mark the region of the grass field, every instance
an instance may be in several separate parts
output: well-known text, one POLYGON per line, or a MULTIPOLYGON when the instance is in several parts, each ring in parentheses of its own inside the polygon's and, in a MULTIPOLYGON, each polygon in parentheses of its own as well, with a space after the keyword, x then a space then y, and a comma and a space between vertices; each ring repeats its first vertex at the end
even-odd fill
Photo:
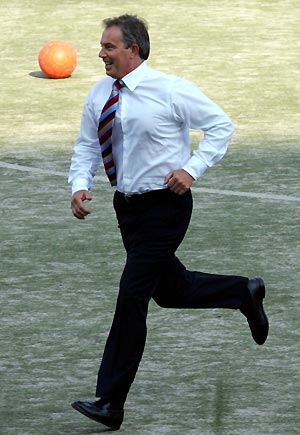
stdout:
MULTIPOLYGON (((69 205, 70 190, 66 180, 73 145, 79 128, 82 107, 88 88, 105 73, 97 56, 103 18, 126 12, 137 13, 147 19, 152 41, 150 65, 177 74, 195 82, 230 115, 237 128, 229 153, 194 186, 195 209, 189 232, 178 254, 189 268, 209 272, 264 276, 268 290, 266 304, 271 326, 269 339, 263 347, 254 345, 244 318, 237 312, 215 310, 191 311, 163 310, 151 303, 148 323, 149 331, 144 358, 128 399, 125 420, 120 433, 131 435, 290 435, 299 433, 300 353, 299 349, 300 213, 299 34, 300 2, 293 0, 272 1, 186 0, 125 2, 60 0, 34 1, 1 0, 0 9, 3 23, 0 39, 1 73, 0 176, 3 194, 1 212, 0 435, 78 435, 103 433, 104 428, 73 411, 69 404, 76 399, 93 399, 97 369, 113 314, 118 282, 124 259, 124 253, 111 204, 112 192, 100 171, 91 206, 93 213, 85 222, 72 219, 69 205), (71 78, 51 81, 40 77, 37 59, 40 46, 54 38, 66 39, 77 48, 79 64, 71 78)), ((196 144, 200 134, 191 132, 192 144, 196 144)))

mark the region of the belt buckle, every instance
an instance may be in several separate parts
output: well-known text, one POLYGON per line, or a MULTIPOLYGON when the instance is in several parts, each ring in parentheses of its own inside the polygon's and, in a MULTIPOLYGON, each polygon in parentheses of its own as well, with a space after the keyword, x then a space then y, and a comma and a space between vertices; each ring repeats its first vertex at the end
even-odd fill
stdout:
POLYGON ((133 197, 133 194, 124 194, 124 198, 127 203, 129 203, 131 198, 133 197))

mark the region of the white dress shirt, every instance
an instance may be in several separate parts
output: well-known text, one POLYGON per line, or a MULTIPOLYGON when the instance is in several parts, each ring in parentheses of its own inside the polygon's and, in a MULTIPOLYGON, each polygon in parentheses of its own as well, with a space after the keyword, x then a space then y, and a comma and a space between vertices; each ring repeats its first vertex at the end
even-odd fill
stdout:
MULTIPOLYGON (((120 90, 119 105, 116 114, 112 137, 113 155, 117 173, 117 190, 127 194, 138 193, 165 188, 164 178, 171 170, 184 169, 195 179, 199 178, 207 168, 219 161, 225 154, 234 129, 231 121, 221 108, 204 95, 195 84, 175 76, 165 74, 153 69, 145 62, 122 79, 126 86, 120 90), (191 155, 190 136, 190 129, 202 130, 204 134, 197 149, 191 155)), ((81 190, 90 190, 93 184, 93 180, 99 165, 102 160, 98 136, 98 125, 101 111, 111 92, 114 79, 108 76, 95 84, 87 96, 83 111, 80 132, 75 146, 70 168, 69 181, 72 185, 72 193, 81 190)))

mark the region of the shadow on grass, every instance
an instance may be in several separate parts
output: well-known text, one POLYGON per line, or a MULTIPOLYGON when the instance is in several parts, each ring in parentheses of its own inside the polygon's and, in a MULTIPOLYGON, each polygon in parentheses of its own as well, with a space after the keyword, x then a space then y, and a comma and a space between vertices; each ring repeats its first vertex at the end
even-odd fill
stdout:
POLYGON ((29 75, 32 77, 44 79, 50 79, 50 77, 49 77, 41 71, 34 71, 29 73, 29 75))
POLYGON ((59 80, 66 79, 71 77, 71 75, 70 75, 66 77, 56 78, 52 78, 48 76, 44 73, 41 71, 33 71, 29 73, 30 76, 36 78, 46 79, 53 80, 59 80))
POLYGON ((89 426, 88 421, 86 427, 81 427, 83 426, 76 424, 78 425, 74 426, 71 424, 64 430, 56 429, 56 433, 60 435, 71 435, 69 434, 78 435, 93 435, 111 433, 118 432, 105 426, 101 424, 95 422, 95 426, 89 426))

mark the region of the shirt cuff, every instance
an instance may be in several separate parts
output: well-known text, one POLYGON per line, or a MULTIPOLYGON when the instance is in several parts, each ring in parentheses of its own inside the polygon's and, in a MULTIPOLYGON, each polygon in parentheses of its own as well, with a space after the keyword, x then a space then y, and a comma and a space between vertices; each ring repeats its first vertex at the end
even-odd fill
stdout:
POLYGON ((185 166, 184 164, 183 169, 187 172, 196 180, 206 171, 208 167, 205 163, 195 156, 192 156, 185 166))
POLYGON ((72 182, 72 195, 78 191, 81 190, 90 190, 89 183, 87 182, 89 181, 84 178, 78 178, 72 182))

